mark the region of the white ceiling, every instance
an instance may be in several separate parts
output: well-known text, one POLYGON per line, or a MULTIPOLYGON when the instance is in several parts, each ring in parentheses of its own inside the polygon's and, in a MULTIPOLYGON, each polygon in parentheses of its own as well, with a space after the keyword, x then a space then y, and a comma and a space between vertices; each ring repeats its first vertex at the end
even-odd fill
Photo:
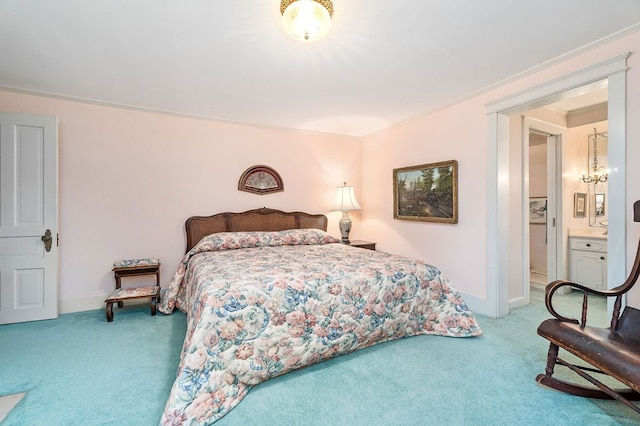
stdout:
POLYGON ((318 42, 307 44, 290 39, 281 26, 279 0, 0 0, 0 87, 106 103, 244 123, 356 136, 363 136, 402 121, 436 110, 624 29, 640 30, 640 0, 334 0, 334 20, 329 36, 318 42))
POLYGON ((579 110, 586 107, 603 104, 608 102, 608 89, 606 87, 601 89, 596 89, 581 95, 566 99, 550 105, 546 106, 546 108, 551 109, 565 115, 571 111, 579 110))

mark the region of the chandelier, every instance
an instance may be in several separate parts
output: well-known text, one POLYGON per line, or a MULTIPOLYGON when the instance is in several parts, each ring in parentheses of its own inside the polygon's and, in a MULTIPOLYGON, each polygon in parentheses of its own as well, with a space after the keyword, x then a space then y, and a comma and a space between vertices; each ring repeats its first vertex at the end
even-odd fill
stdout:
POLYGON ((333 3, 329 0, 281 0, 280 11, 281 11, 283 24, 288 34, 295 39, 301 41, 314 41, 319 40, 327 34, 331 26, 331 19, 333 12, 333 3))
POLYGON ((595 127, 592 135, 589 135, 587 147, 589 148, 589 143, 593 144, 593 165, 588 175, 587 171, 583 171, 580 180, 585 183, 594 183, 594 184, 607 182, 608 176, 608 170, 606 170, 604 166, 600 166, 598 160, 598 137, 607 139, 607 135, 603 133, 598 133, 595 127))

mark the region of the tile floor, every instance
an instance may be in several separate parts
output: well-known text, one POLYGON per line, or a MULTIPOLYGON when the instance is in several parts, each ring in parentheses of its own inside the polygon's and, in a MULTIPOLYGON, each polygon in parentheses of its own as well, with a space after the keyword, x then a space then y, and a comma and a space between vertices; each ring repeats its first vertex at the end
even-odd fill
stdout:
POLYGON ((4 396, 0 396, 0 422, 2 422, 7 415, 20 401, 24 397, 25 393, 16 394, 4 396))

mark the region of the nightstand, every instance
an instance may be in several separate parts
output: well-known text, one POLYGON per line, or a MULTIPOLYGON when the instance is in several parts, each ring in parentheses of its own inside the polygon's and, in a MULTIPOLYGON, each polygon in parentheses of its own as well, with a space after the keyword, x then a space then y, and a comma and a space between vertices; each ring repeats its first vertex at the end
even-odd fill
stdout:
POLYGON ((151 312, 152 317, 156 314, 156 305, 160 300, 161 295, 160 280, 160 262, 153 257, 148 259, 138 259, 122 260, 114 262, 113 267, 114 277, 116 282, 115 291, 105 300, 106 304, 106 317, 108 322, 113 322, 113 304, 117 303, 119 308, 123 307, 123 300, 142 298, 150 298, 151 312), (121 288, 121 278, 142 275, 155 275, 155 285, 151 285, 136 287, 121 288))
POLYGON ((375 250, 376 243, 374 242, 367 241, 361 240, 351 240, 349 245, 355 247, 372 250, 376 251, 375 250))

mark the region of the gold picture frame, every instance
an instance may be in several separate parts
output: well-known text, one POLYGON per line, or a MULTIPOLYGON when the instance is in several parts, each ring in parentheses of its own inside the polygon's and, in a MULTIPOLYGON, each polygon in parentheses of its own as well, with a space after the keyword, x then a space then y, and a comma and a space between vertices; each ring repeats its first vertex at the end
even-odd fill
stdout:
POLYGON ((393 169, 393 196, 394 204, 393 215, 394 219, 403 220, 446 223, 454 224, 458 222, 458 164, 456 160, 452 160, 434 163, 424 164, 415 166, 393 169))

